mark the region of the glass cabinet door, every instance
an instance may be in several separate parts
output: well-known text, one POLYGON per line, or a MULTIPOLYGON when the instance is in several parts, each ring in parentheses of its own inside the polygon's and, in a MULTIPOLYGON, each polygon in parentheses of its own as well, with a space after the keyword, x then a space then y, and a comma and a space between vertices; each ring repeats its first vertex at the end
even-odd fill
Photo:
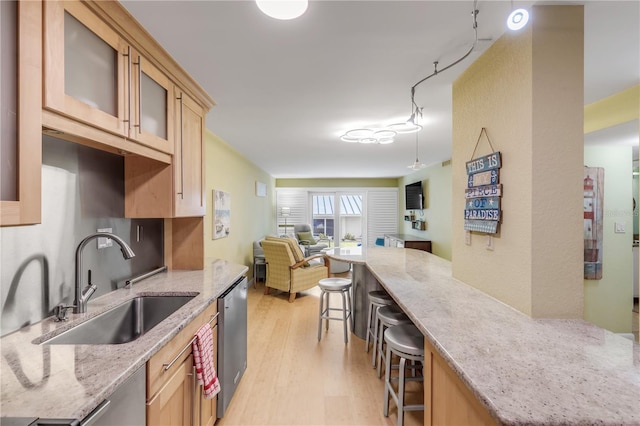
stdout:
POLYGON ((174 92, 172 82, 149 61, 134 52, 133 61, 134 69, 136 74, 133 78, 134 84, 134 118, 130 137, 146 145, 170 154, 174 152, 173 142, 174 138, 173 118, 174 110, 174 92))
POLYGON ((71 2, 45 1, 44 8, 45 47, 44 51, 45 69, 45 86, 44 101, 45 107, 60 112, 84 122, 120 135, 127 136, 128 131, 126 110, 127 100, 128 67, 130 69, 130 60, 127 56, 129 50, 123 39, 82 3, 71 2))
POLYGON ((117 116, 118 110, 118 76, 117 71, 118 51, 98 36, 68 12, 64 12, 64 86, 66 94, 104 112, 113 116, 117 116))
POLYGON ((41 120, 42 94, 41 78, 42 74, 42 11, 40 2, 32 1, 0 1, 0 156, 2 160, 0 171, 0 226, 8 226, 40 223, 41 217, 41 192, 42 124, 41 120))

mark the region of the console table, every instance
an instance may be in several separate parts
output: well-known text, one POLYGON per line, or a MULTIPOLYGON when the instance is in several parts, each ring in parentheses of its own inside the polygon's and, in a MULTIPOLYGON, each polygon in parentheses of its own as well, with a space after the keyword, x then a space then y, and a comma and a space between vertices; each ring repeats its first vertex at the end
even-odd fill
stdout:
POLYGON ((384 234, 385 243, 385 247, 398 247, 411 248, 425 251, 430 253, 432 252, 431 241, 423 238, 417 237, 407 234, 384 234))

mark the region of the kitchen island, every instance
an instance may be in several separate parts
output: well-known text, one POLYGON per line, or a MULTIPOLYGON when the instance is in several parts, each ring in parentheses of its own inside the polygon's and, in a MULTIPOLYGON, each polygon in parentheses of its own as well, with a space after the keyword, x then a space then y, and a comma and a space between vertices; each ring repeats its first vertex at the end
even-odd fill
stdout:
MULTIPOLYGON (((376 247, 372 248, 335 249, 326 254, 332 259, 349 262, 366 269, 391 296, 424 334, 426 348, 433 348, 496 423, 515 425, 571 424, 576 425, 609 424, 640 425, 640 345, 585 321, 577 319, 533 319, 476 289, 452 277, 450 262, 420 250, 376 247)), ((425 386, 425 400, 440 392, 439 388, 425 386)), ((427 406, 425 424, 432 424, 427 406)))
POLYGON ((2 354, 1 369, 1 403, 2 417, 33 417, 53 419, 83 419, 130 377, 175 336, 217 299, 222 293, 247 272, 248 267, 221 260, 212 260, 207 262, 204 270, 172 271, 155 275, 126 289, 119 289, 89 301, 87 312, 83 314, 70 314, 68 322, 56 322, 50 317, 3 337, 0 341, 2 354), (195 295, 192 299, 166 319, 137 339, 129 343, 106 345, 43 345, 42 342, 123 302, 138 296, 148 296, 195 295))

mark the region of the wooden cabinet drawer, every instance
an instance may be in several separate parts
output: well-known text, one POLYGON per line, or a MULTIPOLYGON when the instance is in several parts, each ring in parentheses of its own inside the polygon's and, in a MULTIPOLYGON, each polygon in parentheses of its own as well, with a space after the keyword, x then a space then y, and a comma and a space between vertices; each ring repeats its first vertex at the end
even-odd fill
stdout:
MULTIPOLYGON (((217 314, 217 304, 215 300, 211 305, 207 308, 182 330, 147 362, 147 399, 151 398, 161 389, 163 385, 180 367, 182 363, 192 352, 190 348, 183 353, 170 369, 165 371, 164 366, 176 357, 191 340, 199 327, 205 322, 209 321, 213 315, 217 314)), ((213 328, 216 324, 217 320, 212 323, 213 328)), ((216 342, 214 340, 214 347, 216 342)))

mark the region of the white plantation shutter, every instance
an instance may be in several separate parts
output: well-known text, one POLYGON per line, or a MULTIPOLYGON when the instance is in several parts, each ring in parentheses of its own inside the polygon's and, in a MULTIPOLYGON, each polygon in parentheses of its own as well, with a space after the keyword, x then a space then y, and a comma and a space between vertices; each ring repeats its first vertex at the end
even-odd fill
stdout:
POLYGON ((377 238, 384 237, 384 234, 392 234, 397 233, 398 227, 398 193, 397 188, 387 188, 389 189, 371 190, 367 191, 367 208, 366 212, 367 240, 367 246, 374 246, 377 238))
MULTIPOLYGON (((363 244, 374 247, 376 238, 389 234, 397 233, 398 227, 398 188, 384 188, 366 189, 352 189, 348 192, 361 192, 366 193, 366 209, 363 209, 363 244)), ((285 224, 285 218, 280 215, 281 207, 290 207, 290 216, 286 219, 288 233, 293 232, 293 224, 309 223, 311 204, 309 196, 309 190, 300 188, 276 189, 276 218, 277 226, 275 234, 284 234, 284 228, 278 225, 285 224)), ((339 192, 341 188, 334 188, 339 192)))
POLYGON ((276 234, 283 234, 285 229, 279 225, 285 224, 285 218, 281 216, 280 212, 282 207, 290 207, 290 216, 286 218, 287 228, 287 233, 293 233, 293 224, 302 224, 307 223, 308 211, 308 193, 306 190, 296 189, 276 189, 276 217, 277 227, 276 234))

